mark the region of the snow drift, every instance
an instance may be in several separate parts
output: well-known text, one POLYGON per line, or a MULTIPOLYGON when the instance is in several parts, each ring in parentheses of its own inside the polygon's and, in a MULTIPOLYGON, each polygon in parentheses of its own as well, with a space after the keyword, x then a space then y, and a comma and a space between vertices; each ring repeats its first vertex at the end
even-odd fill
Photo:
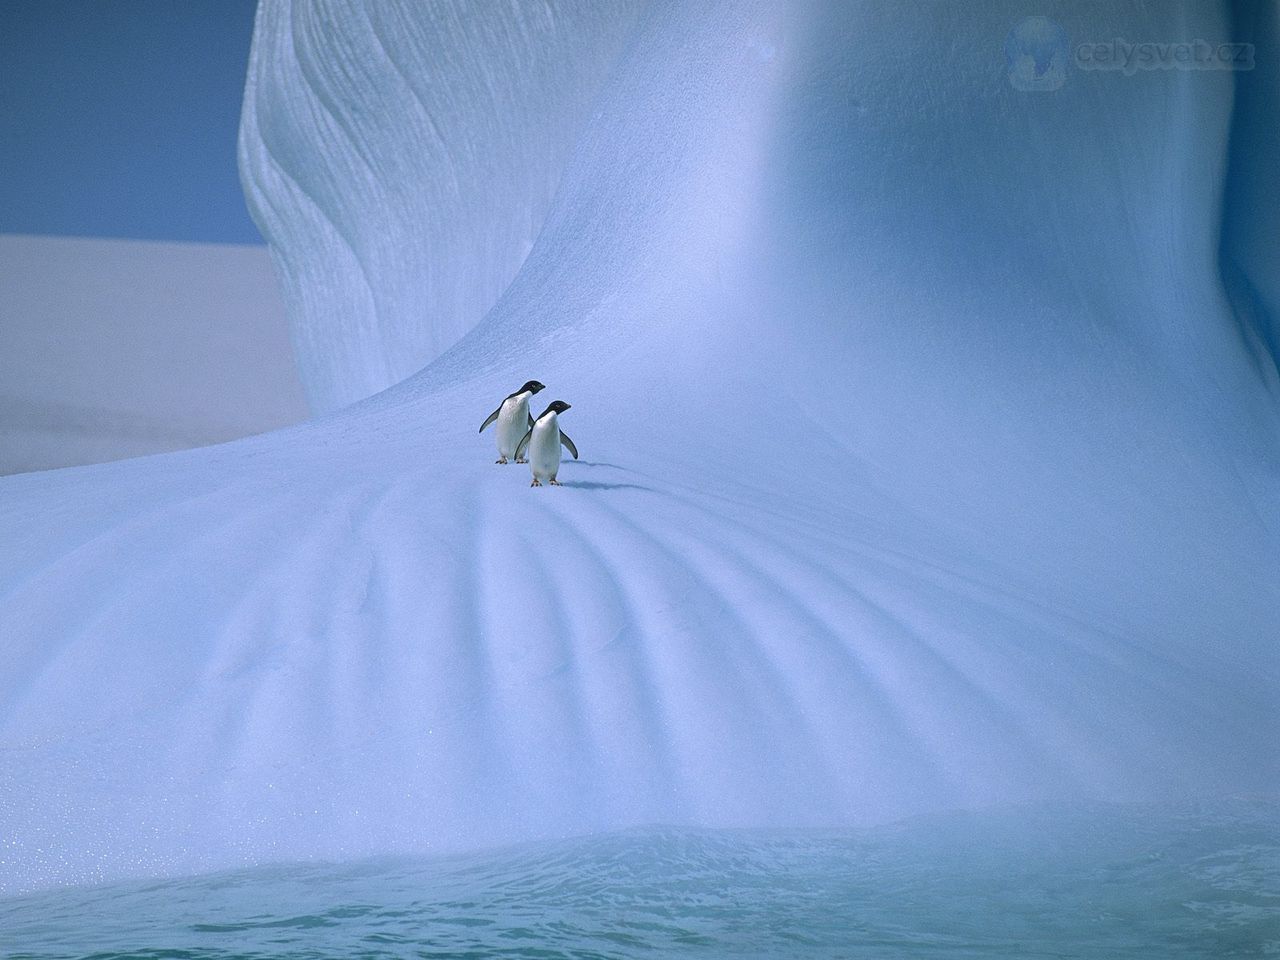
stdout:
MULTIPOLYGON (((2 482, 0 778, 0 874, 6 888, 268 859, 446 848, 652 822, 731 826, 842 824, 1055 796, 1118 800, 1276 790, 1275 628, 1280 619, 1280 449, 1274 365, 1225 295, 1219 271, 1227 166, 1259 144, 1233 137, 1231 73, 1075 71, 1057 92, 1018 91, 1005 80, 1002 46, 1018 6, 660 3, 584 57, 600 65, 621 49, 570 152, 530 253, 481 323, 414 377, 325 419, 222 447, 2 482), (529 490, 525 468, 499 467, 477 425, 501 397, 532 376, 574 406, 564 419, 584 458, 564 468, 565 488, 529 490)), ((311 324, 331 403, 377 386, 334 318, 361 298, 386 297, 368 330, 386 343, 407 342, 427 299, 347 263, 311 287, 301 279, 337 249, 314 211, 373 234, 411 270, 440 222, 401 217, 364 189, 370 182, 426 191, 455 170, 449 157, 405 150, 388 167, 356 137, 336 137, 304 159, 310 188, 258 187, 297 323, 311 324)), ((314 74, 282 71, 288 111, 246 110, 242 150, 248 177, 316 118, 301 103, 361 112, 365 97, 409 98, 389 72, 360 78, 338 103, 314 74)), ((460 44, 456 62, 480 72, 518 20, 492 10, 458 35, 414 4, 375 37, 400 76, 426 86, 440 73, 421 36, 460 44)), ((1226 38, 1232 28, 1223 5, 1064 7, 1053 14, 1071 37, 1226 38)), ((268 2, 260 15, 249 99, 267 97, 263 77, 300 13, 268 2)), ((316 61, 343 63, 374 37, 353 11, 309 35, 316 61)), ((433 269, 492 292, 498 268, 464 248, 433 252, 433 269)), ((466 237, 505 237, 510 207, 483 199, 454 206, 466 237)), ((513 100, 490 118, 519 141, 528 106, 513 100)), ((477 85, 466 83, 447 115, 462 125, 477 85)))

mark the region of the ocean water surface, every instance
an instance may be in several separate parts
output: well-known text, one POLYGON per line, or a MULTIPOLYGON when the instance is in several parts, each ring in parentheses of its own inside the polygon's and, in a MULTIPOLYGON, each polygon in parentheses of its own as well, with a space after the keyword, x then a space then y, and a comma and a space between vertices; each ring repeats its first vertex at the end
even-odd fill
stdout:
POLYGON ((381 859, 345 864, 296 864, 52 891, 0 900, 0 955, 13 960, 160 958, 483 958, 779 957, 864 958, 1218 958, 1280 956, 1280 802, 1254 799, 1205 804, 1076 807, 935 816, 872 829, 838 832, 708 831, 663 827, 450 857, 381 859))

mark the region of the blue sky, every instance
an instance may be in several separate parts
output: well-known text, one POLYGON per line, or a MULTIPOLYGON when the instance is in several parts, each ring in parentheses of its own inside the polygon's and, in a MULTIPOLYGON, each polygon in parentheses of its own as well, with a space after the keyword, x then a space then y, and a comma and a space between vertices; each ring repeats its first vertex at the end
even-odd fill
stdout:
POLYGON ((0 4, 0 232, 261 244, 262 240, 246 211, 236 168, 236 136, 256 0, 6 0, 0 4))

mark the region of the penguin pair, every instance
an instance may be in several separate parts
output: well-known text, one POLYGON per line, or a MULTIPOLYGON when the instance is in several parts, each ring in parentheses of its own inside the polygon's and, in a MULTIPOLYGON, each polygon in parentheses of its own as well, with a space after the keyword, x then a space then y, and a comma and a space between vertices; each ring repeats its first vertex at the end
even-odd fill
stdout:
POLYGON ((496 421, 496 436, 499 458, 495 463, 506 464, 513 457, 516 463, 529 463, 533 477, 531 486, 543 486, 543 479, 554 485, 560 485, 557 476, 561 457, 560 450, 562 444, 577 460, 578 452, 572 440, 559 428, 558 415, 569 409, 572 405, 558 400, 551 403, 537 419, 529 413, 529 399, 546 387, 536 380, 531 380, 506 398, 499 406, 481 425, 479 433, 496 421))

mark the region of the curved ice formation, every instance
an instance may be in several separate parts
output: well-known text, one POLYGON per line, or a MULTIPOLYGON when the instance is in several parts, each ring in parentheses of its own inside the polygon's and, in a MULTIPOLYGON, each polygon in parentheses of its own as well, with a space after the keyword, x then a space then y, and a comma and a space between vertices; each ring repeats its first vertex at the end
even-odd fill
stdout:
MULTIPOLYGON (((657 821, 714 826, 840 824, 1051 797, 1139 798, 1276 790, 1276 623, 1280 621, 1280 410, 1221 287, 1218 245, 1233 89, 1230 73, 1079 71, 1057 92, 1015 90, 998 57, 1019 5, 663 4, 641 20, 583 129, 533 251, 484 321, 416 377, 322 420, 223 447, 0 481, 0 783, 0 859, 5 889, 161 869, 188 870, 243 861, 447 848, 657 821), (574 406, 565 418, 584 459, 565 466, 565 488, 530 490, 521 469, 497 467, 476 427, 498 397, 533 375, 574 406)), ((1068 36, 1226 37, 1225 7, 1189 4, 1078 9, 1059 16, 1068 36)), ((368 161, 340 141, 312 161, 324 170, 368 161)), ((329 195, 353 220, 382 216, 362 195, 329 195)), ((409 76, 433 67, 399 55, 395 34, 384 38, 409 76)), ((335 19, 328 37, 364 26, 335 19)))
POLYGON ((576 133, 636 17, 638 0, 532 2, 513 4, 490 16, 462 1, 271 0, 260 5, 246 87, 240 141, 241 175, 251 212, 272 249, 289 306, 298 365, 314 411, 328 412, 377 392, 416 372, 478 322, 512 279, 537 235, 576 133))

